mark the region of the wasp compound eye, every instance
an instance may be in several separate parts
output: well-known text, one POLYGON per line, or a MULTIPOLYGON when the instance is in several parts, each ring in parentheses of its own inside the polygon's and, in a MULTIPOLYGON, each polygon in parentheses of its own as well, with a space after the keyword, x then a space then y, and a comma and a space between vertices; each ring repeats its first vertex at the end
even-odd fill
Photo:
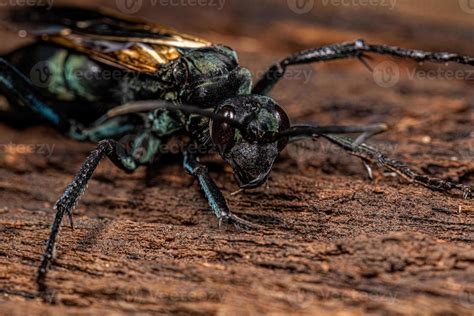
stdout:
MULTIPOLYGON (((275 104, 275 108, 277 115, 279 123, 279 132, 281 132, 290 128, 290 121, 286 113, 279 105, 275 104)), ((285 148, 288 143, 288 138, 283 138, 278 141, 278 150, 281 151, 285 148)))
MULTIPOLYGON (((213 120, 211 126, 211 136, 213 143, 217 146, 220 153, 223 153, 230 149, 235 143, 234 136, 235 138, 235 128, 230 125, 229 123, 218 120, 213 120)), ((216 113, 230 119, 234 119, 235 114, 232 108, 228 107, 224 107, 216 113)))

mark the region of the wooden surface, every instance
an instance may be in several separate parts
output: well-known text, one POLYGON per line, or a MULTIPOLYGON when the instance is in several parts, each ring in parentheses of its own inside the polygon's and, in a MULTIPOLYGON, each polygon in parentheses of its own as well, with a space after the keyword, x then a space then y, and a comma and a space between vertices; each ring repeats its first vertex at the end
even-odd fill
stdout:
MULTIPOLYGON (((374 182, 368 181, 360 162, 325 143, 307 144, 312 150, 290 145, 276 164, 267 187, 231 195, 237 188, 229 171, 217 158, 210 158, 210 169, 235 213, 265 227, 259 231, 239 231, 230 227, 219 228, 196 184, 182 169, 177 157, 166 162, 153 179, 145 183, 145 169, 128 176, 106 162, 101 164, 75 212, 76 230, 64 226, 61 232, 56 261, 48 277, 48 285, 55 290, 56 305, 43 304, 36 296, 34 277, 54 214, 52 207, 88 153, 95 146, 66 139, 48 127, 36 126, 22 131, 0 124, 0 143, 3 151, 0 157, 0 314, 50 313, 91 314, 169 313, 232 315, 248 314, 397 314, 469 315, 474 309, 474 201, 446 195, 408 184, 392 175, 376 171, 374 182), (33 146, 35 152, 30 154, 5 149, 8 144, 33 146)), ((356 61, 296 67, 271 95, 287 109, 294 122, 337 123, 343 124, 385 122, 391 125, 390 131, 375 138, 370 144, 428 174, 473 185, 474 161, 474 75, 471 70, 453 65, 421 65, 392 58, 375 58, 371 63, 375 70, 386 70, 386 61, 392 61, 401 75, 392 88, 381 87, 379 79, 356 61), (461 74, 462 80, 451 79, 449 71, 461 74), (434 74, 435 78, 421 80, 424 74, 434 74)), ((291 1, 226 1, 221 11, 216 7, 162 6, 146 0, 136 14, 234 48, 239 52, 242 64, 259 74, 272 62, 297 50, 364 37, 367 41, 431 50, 449 50, 474 55, 474 15, 462 10, 457 1, 398 1, 394 8, 334 5, 340 2, 316 1, 312 11, 301 15, 291 10, 291 1)), ((20 41, 13 35, 2 33, 4 52, 20 41)), ((116 8, 115 3, 101 1, 102 5, 116 8)))

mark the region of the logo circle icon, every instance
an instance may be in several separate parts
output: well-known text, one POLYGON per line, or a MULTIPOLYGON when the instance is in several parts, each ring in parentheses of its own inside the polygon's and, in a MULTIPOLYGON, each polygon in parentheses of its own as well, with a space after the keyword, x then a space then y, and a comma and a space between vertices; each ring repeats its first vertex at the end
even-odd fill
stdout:
POLYGON ((37 63, 31 68, 30 75, 30 79, 33 85, 40 88, 48 88, 52 79, 52 72, 48 61, 42 61, 37 63))
POLYGON ((474 0, 458 0, 459 2, 460 8, 465 12, 469 14, 474 14, 474 0))
POLYGON ((309 12, 314 8, 315 2, 314 0, 287 0, 288 7, 294 12, 298 14, 305 14, 309 12))
POLYGON ((399 82, 400 78, 400 68, 395 62, 391 61, 385 61, 380 63, 374 68, 373 73, 373 78, 376 84, 384 88, 390 88, 395 86, 399 82))
POLYGON ((119 139, 118 142, 120 144, 116 149, 116 153, 120 156, 125 156, 132 152, 134 148, 135 142, 138 136, 139 135, 133 134, 127 134, 119 139))
POLYGON ((136 13, 141 9, 143 4, 143 0, 116 0, 116 6, 118 10, 125 14, 132 14, 136 13))

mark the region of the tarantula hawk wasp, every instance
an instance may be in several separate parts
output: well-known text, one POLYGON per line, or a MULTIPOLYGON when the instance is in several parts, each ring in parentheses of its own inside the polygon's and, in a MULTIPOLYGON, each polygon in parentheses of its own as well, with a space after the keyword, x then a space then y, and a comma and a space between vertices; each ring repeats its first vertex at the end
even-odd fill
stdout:
POLYGON ((55 127, 67 136, 77 140, 98 142, 97 148, 91 152, 74 178, 55 205, 57 211, 37 275, 37 281, 40 292, 46 290, 45 277, 51 262, 62 219, 67 214, 72 226, 72 211, 101 159, 107 157, 118 167, 129 173, 151 162, 170 138, 182 134, 189 136, 189 145, 183 152, 185 170, 197 179, 214 213, 219 220, 243 226, 253 226, 249 222, 236 216, 230 211, 222 194, 199 160, 199 155, 215 150, 232 167, 235 179, 241 188, 254 188, 263 184, 268 177, 276 158, 288 142, 304 137, 314 138, 322 137, 351 154, 362 159, 370 173, 369 162, 390 169, 409 181, 431 189, 446 192, 456 189, 462 192, 465 198, 470 197, 472 189, 468 186, 417 174, 402 163, 388 158, 374 148, 364 144, 368 138, 387 129, 386 125, 342 126, 291 125, 286 112, 268 94, 290 66, 350 58, 363 59, 367 53, 383 54, 410 59, 418 62, 427 61, 437 63, 453 62, 474 66, 474 58, 450 53, 435 53, 382 45, 370 45, 362 40, 301 51, 274 64, 252 88, 251 72, 239 65, 236 52, 229 47, 218 45, 181 33, 169 28, 106 12, 70 7, 55 7, 50 10, 36 7, 11 11, 8 16, 8 26, 36 37, 37 41, 0 58, 0 87, 12 105, 9 114, 19 113, 23 116, 32 113, 55 127), (39 85, 27 77, 38 62, 45 62, 49 77, 48 83, 39 85), (125 135, 134 135, 131 146, 127 147, 119 141, 125 135), (361 133, 357 140, 339 135, 361 133), (119 76, 100 76, 107 72, 118 72, 119 76))

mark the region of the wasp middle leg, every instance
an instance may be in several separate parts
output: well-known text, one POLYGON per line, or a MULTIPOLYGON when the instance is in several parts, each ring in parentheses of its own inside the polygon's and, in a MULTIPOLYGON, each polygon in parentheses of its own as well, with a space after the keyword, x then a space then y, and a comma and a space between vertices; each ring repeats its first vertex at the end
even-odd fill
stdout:
POLYGON ((334 144, 342 148, 350 154, 362 159, 366 163, 374 163, 380 167, 385 168, 394 172, 409 182, 421 185, 435 191, 445 192, 448 193, 454 190, 460 191, 465 199, 471 197, 473 189, 469 186, 419 174, 411 169, 404 163, 387 157, 382 153, 376 149, 365 144, 354 146, 354 143, 352 139, 347 137, 326 134, 322 136, 334 144))
POLYGON ((72 181, 68 186, 63 194, 55 204, 56 214, 42 259, 37 275, 36 281, 40 292, 44 293, 47 289, 45 282, 46 274, 54 255, 54 251, 62 220, 65 214, 68 216, 72 226, 72 212, 74 207, 85 190, 88 182, 92 176, 100 161, 106 156, 118 167, 129 172, 133 172, 138 166, 133 157, 129 155, 123 145, 113 140, 104 140, 100 142, 95 150, 91 152, 72 181))

